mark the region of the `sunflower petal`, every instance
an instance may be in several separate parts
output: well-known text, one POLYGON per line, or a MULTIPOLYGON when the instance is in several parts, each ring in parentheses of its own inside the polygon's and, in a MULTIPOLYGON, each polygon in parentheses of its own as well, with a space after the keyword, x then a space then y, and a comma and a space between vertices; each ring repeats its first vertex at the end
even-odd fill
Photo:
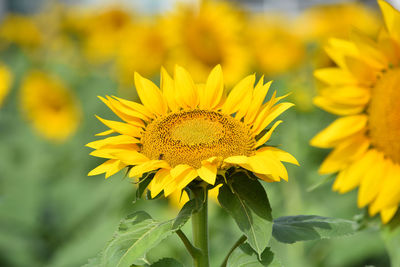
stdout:
POLYGON ((143 77, 135 71, 134 77, 136 90, 144 106, 153 113, 159 115, 163 115, 167 113, 168 107, 164 98, 161 92, 157 86, 151 81, 143 77))
POLYGON ((315 136, 310 142, 312 146, 324 148, 329 148, 334 146, 343 140, 357 133, 359 133, 365 129, 367 122, 367 115, 354 115, 352 116, 348 116, 339 118, 315 136))
POLYGON ((163 191, 165 186, 168 182, 172 180, 172 178, 170 174, 170 169, 160 169, 155 175, 149 185, 149 189, 151 193, 151 197, 153 198, 157 196, 161 191, 163 191))
POLYGON ((255 81, 255 75, 249 75, 240 81, 232 90, 229 94, 225 102, 222 107, 222 112, 226 114, 232 114, 238 111, 240 107, 240 104, 243 99, 247 94, 249 91, 253 90, 253 86, 255 81))
POLYGON ((220 102, 221 101, 224 89, 224 83, 222 69, 220 65, 217 65, 211 72, 208 77, 204 90, 204 95, 201 99, 200 104, 200 108, 215 109, 213 108, 217 107, 220 102))
POLYGON ((276 121, 272 127, 257 141, 254 147, 256 148, 266 143, 270 138, 273 132, 279 124, 280 124, 284 121, 278 120, 280 121, 276 121))
POLYGON ((175 93, 174 82, 166 70, 162 67, 161 70, 161 88, 163 92, 163 95, 169 107, 172 111, 177 111, 179 110, 179 106, 176 102, 175 97, 175 93))
POLYGON ((129 124, 121 122, 108 120, 100 118, 99 116, 96 116, 97 120, 98 119, 104 124, 108 127, 117 132, 121 134, 136 137, 140 137, 142 129, 138 127, 133 126, 129 124))
POLYGON ((176 92, 179 96, 179 103, 186 104, 183 107, 195 108, 199 103, 199 98, 197 88, 195 84, 190 75, 183 67, 176 65, 175 68, 174 78, 175 82, 175 88, 176 92))
POLYGON ((383 15, 385 22, 386 27, 391 36, 392 36, 398 41, 400 41, 400 11, 397 10, 387 2, 382 0, 378 0, 378 3, 383 14, 383 15))
POLYGON ((108 171, 111 166, 112 168, 113 164, 114 164, 120 160, 115 159, 111 159, 106 161, 92 170, 88 173, 88 176, 92 176, 97 175, 104 173, 108 171))
POLYGON ((145 173, 148 172, 161 168, 169 168, 169 164, 166 161, 162 160, 150 160, 152 161, 147 161, 139 165, 132 167, 132 168, 129 172, 129 177, 139 177, 145 173))

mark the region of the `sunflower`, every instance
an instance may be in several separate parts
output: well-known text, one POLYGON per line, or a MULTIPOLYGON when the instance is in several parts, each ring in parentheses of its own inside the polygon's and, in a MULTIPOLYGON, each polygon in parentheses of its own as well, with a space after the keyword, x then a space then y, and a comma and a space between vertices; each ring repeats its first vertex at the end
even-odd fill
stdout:
POLYGON ((8 14, 4 19, 0 27, 0 38, 7 43, 13 43, 19 45, 24 48, 33 49, 39 47, 42 43, 42 33, 39 28, 36 22, 32 18, 24 16, 13 14, 8 14))
POLYGON ((141 21, 136 23, 130 27, 127 27, 124 34, 124 41, 119 44, 116 54, 117 73, 119 74, 120 81, 124 84, 131 84, 132 80, 132 74, 134 71, 144 74, 142 75, 153 77, 159 72, 159 68, 164 62, 167 52, 167 47, 165 37, 163 33, 163 30, 157 20, 149 21, 151 20, 145 18, 141 21))
POLYGON ((243 45, 244 41, 242 31, 244 26, 241 14, 232 6, 226 2, 202 1, 201 6, 179 5, 173 13, 164 18, 164 29, 169 41, 169 45, 171 52, 166 63, 168 69, 173 69, 174 65, 177 63, 188 69, 196 81, 201 81, 206 79, 208 74, 215 65, 221 64, 224 71, 224 77, 227 85, 232 85, 238 81, 238 77, 242 77, 247 73, 249 66, 249 58, 246 50, 243 45))
POLYGON ((0 107, 3 103, 3 102, 9 91, 13 80, 13 76, 9 69, 5 65, 1 64, 0 65, 0 78, 1 82, 0 91, 0 107))
POLYGON ((323 174, 339 172, 332 189, 343 194, 359 186, 358 197, 358 204, 360 208, 368 205, 370 216, 380 213, 383 224, 389 222, 398 209, 400 198, 400 107, 398 103, 400 95, 400 13, 383 0, 378 0, 386 26, 379 34, 378 39, 374 41, 359 33, 353 33, 350 41, 335 39, 331 40, 326 50, 332 59, 337 63, 337 67, 317 70, 314 75, 327 85, 314 100, 316 105, 329 112, 342 116, 335 121, 311 140, 312 145, 323 148, 335 147, 322 164, 319 171, 323 174))
POLYGON ((147 173, 153 173, 154 176, 148 187, 153 197, 164 191, 164 195, 168 196, 175 191, 180 191, 194 180, 201 180, 211 185, 215 184, 217 175, 234 166, 241 167, 252 172, 261 179, 270 182, 274 182, 288 179, 287 171, 281 161, 297 164, 296 159, 288 153, 274 147, 264 145, 269 139, 274 130, 282 121, 275 122, 269 130, 264 131, 276 117, 293 105, 287 102, 276 104, 282 97, 276 97, 275 92, 269 101, 262 104, 272 82, 264 84, 262 77, 254 88, 255 75, 248 76, 239 82, 226 97, 225 95, 222 69, 219 65, 211 71, 205 84, 195 84, 190 75, 184 68, 176 65, 173 79, 163 68, 161 72, 161 90, 152 82, 135 73, 134 78, 137 92, 143 104, 130 101, 115 97, 100 98, 123 122, 108 120, 97 117, 100 121, 110 128, 99 135, 117 134, 117 135, 89 143, 88 147, 95 149, 90 155, 109 159, 91 171, 89 175, 105 174, 106 178, 127 167, 129 177, 140 177, 147 173))
POLYGON ((257 69, 269 75, 277 75, 282 74, 300 64, 305 57, 305 45, 300 38, 291 31, 288 23, 289 19, 285 17, 274 14, 264 14, 262 15, 253 16, 249 22, 246 29, 247 42, 253 55, 257 69))
POLYGON ((41 135, 50 140, 57 142, 61 142, 65 140, 75 132, 79 123, 80 115, 80 111, 72 92, 65 87, 62 81, 43 72, 39 71, 31 71, 23 81, 20 93, 20 98, 22 110, 26 118, 31 121, 34 127, 41 135))

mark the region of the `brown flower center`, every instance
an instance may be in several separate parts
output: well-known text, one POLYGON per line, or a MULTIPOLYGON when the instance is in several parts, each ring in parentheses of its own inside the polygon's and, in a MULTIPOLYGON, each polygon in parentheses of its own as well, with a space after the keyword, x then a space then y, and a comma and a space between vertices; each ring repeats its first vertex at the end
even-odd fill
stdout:
POLYGON ((162 159, 167 161, 172 167, 181 164, 186 164, 199 169, 202 161, 214 156, 225 158, 230 156, 243 155, 249 156, 253 154, 255 141, 251 134, 249 127, 232 117, 227 115, 212 111, 202 110, 195 109, 195 110, 184 111, 173 113, 155 120, 147 126, 141 139, 142 147, 142 153, 151 159, 162 159))

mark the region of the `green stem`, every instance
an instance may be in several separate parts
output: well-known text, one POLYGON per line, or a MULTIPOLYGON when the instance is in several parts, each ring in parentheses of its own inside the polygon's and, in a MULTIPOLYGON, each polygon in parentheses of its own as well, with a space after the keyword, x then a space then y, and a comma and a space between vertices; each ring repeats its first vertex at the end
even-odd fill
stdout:
POLYGON ((199 254, 201 254, 201 252, 198 248, 194 247, 186 236, 181 230, 177 230, 176 233, 179 237, 185 246, 190 255, 194 258, 198 257, 199 254))
POLYGON ((233 246, 228 253, 223 262, 221 265, 221 267, 226 267, 227 265, 227 264, 229 257, 236 248, 246 241, 247 237, 244 235, 242 235, 233 246))
POLYGON ((200 210, 192 215, 192 225, 193 239, 194 245, 202 252, 193 258, 195 267, 209 267, 208 239, 208 189, 200 187, 198 188, 194 188, 193 191, 194 194, 201 197, 204 201, 200 210), (204 198, 202 197, 204 193, 204 198))

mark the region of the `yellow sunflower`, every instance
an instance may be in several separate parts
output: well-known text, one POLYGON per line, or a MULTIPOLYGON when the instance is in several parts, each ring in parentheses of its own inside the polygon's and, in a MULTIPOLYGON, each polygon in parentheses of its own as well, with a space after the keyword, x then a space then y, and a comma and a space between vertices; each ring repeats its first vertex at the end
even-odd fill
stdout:
POLYGON ((381 31, 376 41, 358 33, 353 33, 350 41, 332 39, 326 49, 331 58, 337 63, 337 67, 317 70, 314 75, 327 85, 314 100, 316 105, 329 112, 342 116, 335 121, 311 140, 311 144, 323 148, 329 148, 334 147, 334 149, 321 165, 319 172, 323 174, 339 172, 332 189, 341 193, 347 192, 359 186, 358 197, 358 207, 369 205, 369 212, 371 216, 380 213, 383 223, 387 223, 394 215, 398 209, 400 201, 400 107, 398 103, 400 96, 400 13, 383 0, 378 0, 387 28, 381 31))
POLYGON ((167 52, 166 40, 161 26, 156 19, 152 19, 148 18, 136 23, 130 27, 127 27, 124 32, 124 41, 118 44, 116 55, 117 72, 122 83, 130 85, 133 81, 133 77, 132 73, 137 72, 149 77, 154 77, 159 71, 159 66, 163 65, 167 52))
POLYGON ((36 22, 32 18, 20 15, 12 14, 8 14, 4 19, 0 27, 0 37, 4 42, 9 43, 13 43, 25 48, 32 49, 39 47, 42 43, 42 33, 39 28, 36 22))
POLYGON ((9 69, 5 65, 1 64, 0 65, 0 82, 1 80, 0 87, 0 107, 2 106, 3 102, 9 91, 13 80, 13 76, 9 69))
POLYGON ((164 21, 165 24, 164 29, 168 37, 171 52, 167 62, 167 69, 173 69, 174 65, 177 63, 188 69, 196 81, 202 81, 206 79, 208 74, 215 65, 221 64, 224 71, 224 77, 227 85, 232 85, 238 81, 239 77, 242 77, 248 73, 249 61, 247 52, 243 45, 242 32, 244 26, 242 17, 238 11, 232 6, 225 2, 204 1, 198 6, 182 5, 178 6, 174 13, 168 14, 164 21))
POLYGON ((247 42, 254 59, 257 69, 268 75, 279 75, 297 66, 304 59, 305 53, 305 45, 300 37, 294 34, 288 22, 290 18, 288 18, 274 14, 264 14, 262 15, 253 16, 249 22, 246 30, 247 42))
POLYGON ((163 68, 161 72, 161 90, 152 82, 135 73, 134 77, 137 92, 143 104, 114 97, 100 98, 123 122, 97 118, 111 129, 99 135, 107 135, 113 133, 117 135, 89 143, 88 147, 95 149, 90 155, 109 159, 91 171, 88 175, 106 174, 106 178, 129 166, 128 177, 139 177, 148 172, 156 173, 148 187, 153 197, 164 191, 165 196, 181 190, 194 180, 202 180, 211 185, 215 184, 217 176, 234 165, 249 170, 263 180, 271 182, 289 179, 282 161, 297 164, 296 159, 288 153, 274 147, 265 146, 273 131, 283 121, 277 121, 267 130, 276 117, 293 105, 287 102, 276 104, 284 97, 276 97, 275 92, 269 101, 262 104, 272 82, 264 84, 262 77, 254 88, 255 75, 248 76, 239 82, 226 97, 221 66, 219 65, 212 70, 205 84, 195 84, 190 75, 184 68, 176 65, 173 79, 163 68))
POLYGON ((40 71, 31 71, 23 81, 20 93, 21 106, 25 117, 31 122, 39 134, 50 140, 57 142, 61 142, 65 140, 75 132, 79 123, 80 117, 80 110, 76 100, 71 91, 68 90, 60 80, 45 73, 40 71))

